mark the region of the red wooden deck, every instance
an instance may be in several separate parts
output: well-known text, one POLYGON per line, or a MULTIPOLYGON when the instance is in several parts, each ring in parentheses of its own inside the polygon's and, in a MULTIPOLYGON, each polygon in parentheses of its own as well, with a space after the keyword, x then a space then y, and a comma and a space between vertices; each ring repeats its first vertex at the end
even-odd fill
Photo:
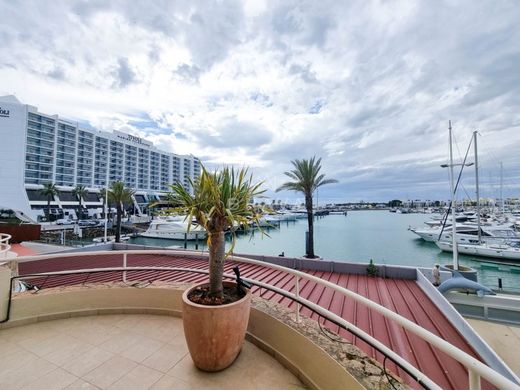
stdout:
MULTIPOLYGON (((428 343, 378 314, 332 290, 308 281, 301 281, 300 286, 300 295, 335 313, 364 330, 395 351, 421 370, 444 389, 459 389, 468 388, 468 376, 466 368, 442 352, 431 347, 428 343)), ((394 311, 425 328, 473 356, 479 358, 471 347, 440 311, 424 293, 414 280, 371 278, 363 275, 345 274, 327 272, 307 271, 308 273, 350 289, 394 311)), ((52 259, 21 263, 19 265, 20 275, 24 274, 88 268, 117 267, 122 266, 122 254, 52 259)), ((127 266, 172 266, 207 269, 207 259, 185 258, 151 254, 147 255, 136 254, 128 255, 127 266)), ((292 291, 294 290, 294 277, 287 273, 256 265, 240 264, 242 275, 292 291)), ((207 279, 207 275, 176 272, 148 271, 128 273, 127 280, 157 280, 199 283, 207 279)), ((51 277, 45 281, 43 288, 65 285, 121 280, 121 272, 113 272, 87 275, 71 275, 51 277)), ((304 307, 301 313, 319 321, 345 338, 382 363, 384 357, 367 344, 331 323, 325 321, 304 307)), ((274 293, 254 286, 253 293, 291 308, 296 308, 295 302, 274 293)), ((400 369, 387 359, 386 366, 400 376, 413 387, 420 387, 400 369)), ((231 268, 236 264, 228 260, 225 267, 227 272, 232 273, 231 268)), ((493 388, 487 382, 482 381, 482 388, 493 388)))

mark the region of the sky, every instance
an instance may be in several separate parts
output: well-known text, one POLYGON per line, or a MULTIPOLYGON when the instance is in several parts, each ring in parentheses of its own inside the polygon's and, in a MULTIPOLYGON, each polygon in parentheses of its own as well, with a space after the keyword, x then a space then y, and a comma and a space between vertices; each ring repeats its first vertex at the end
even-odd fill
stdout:
MULTIPOLYGON (((229 1, 100 1, 20 1, 0 0, 0 95, 13 94, 21 101, 38 107, 41 112, 63 116, 104 131, 120 130, 151 140, 159 148, 181 154, 196 154, 210 170, 231 164, 250 167, 256 180, 263 180, 268 196, 276 200, 297 201, 301 195, 273 191, 287 179, 283 173, 291 168, 291 160, 321 156, 323 173, 340 182, 320 188, 319 202, 386 201, 393 199, 449 199, 448 170, 439 167, 448 160, 448 120, 453 121, 455 161, 461 162, 474 130, 478 132, 480 180, 484 197, 497 197, 500 190, 500 163, 503 163, 503 196, 520 196, 520 8, 517 1, 229 1)), ((473 170, 466 168, 459 197, 475 198, 473 170)))

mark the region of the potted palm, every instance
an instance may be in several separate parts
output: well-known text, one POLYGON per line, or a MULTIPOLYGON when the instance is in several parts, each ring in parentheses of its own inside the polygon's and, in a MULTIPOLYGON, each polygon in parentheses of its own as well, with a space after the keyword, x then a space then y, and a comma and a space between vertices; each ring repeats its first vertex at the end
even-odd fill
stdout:
POLYGON ((188 221, 194 220, 207 230, 207 240, 209 255, 209 282, 186 290, 183 295, 183 320, 185 335, 191 357, 198 368, 207 371, 219 371, 231 365, 238 355, 244 340, 249 317, 251 294, 247 289, 240 289, 234 282, 223 282, 224 263, 227 256, 232 252, 235 242, 234 233, 231 247, 226 254, 225 247, 225 232, 238 225, 247 226, 250 222, 257 223, 262 211, 252 204, 253 197, 262 195, 261 183, 254 183, 252 177, 245 168, 237 171, 226 167, 220 171, 209 173, 203 166, 201 176, 192 183, 193 195, 179 183, 172 185, 168 200, 175 206, 175 210, 185 214, 188 221))

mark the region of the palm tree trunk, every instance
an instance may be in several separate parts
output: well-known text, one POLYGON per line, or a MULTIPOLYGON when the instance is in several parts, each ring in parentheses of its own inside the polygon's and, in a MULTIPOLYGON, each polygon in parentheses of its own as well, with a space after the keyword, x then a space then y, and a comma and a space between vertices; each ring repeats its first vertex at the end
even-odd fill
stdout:
POLYGON ((116 227, 115 238, 115 242, 118 243, 120 242, 121 231, 121 227, 122 211, 121 204, 118 204, 117 207, 117 218, 116 227))
POLYGON ((313 213, 312 196, 307 195, 305 198, 305 203, 307 212, 308 226, 309 233, 308 238, 308 250, 306 256, 306 257, 310 258, 314 258, 315 257, 314 250, 314 246, 313 223, 313 213))
POLYGON ((224 231, 219 231, 221 232, 210 233, 211 246, 209 244, 209 270, 210 288, 209 295, 213 297, 221 297, 223 293, 223 287, 222 283, 223 279, 224 262, 225 252, 225 240, 224 231))
POLYGON ((79 206, 78 219, 82 219, 82 205, 81 196, 79 199, 79 206))
POLYGON ((47 219, 49 223, 50 221, 50 206, 51 200, 49 196, 48 195, 47 204, 47 219))

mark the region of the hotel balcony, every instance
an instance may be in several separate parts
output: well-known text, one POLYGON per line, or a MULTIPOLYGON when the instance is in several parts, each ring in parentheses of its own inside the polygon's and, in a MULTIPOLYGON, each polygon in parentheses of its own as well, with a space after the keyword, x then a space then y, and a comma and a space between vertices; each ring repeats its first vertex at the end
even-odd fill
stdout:
POLYGON ((238 265, 245 280, 253 284, 253 300, 246 343, 242 352, 232 367, 220 373, 207 374, 194 369, 185 344, 181 322, 181 294, 187 287, 207 279, 208 268, 207 253, 158 249, 139 250, 140 246, 109 244, 86 252, 24 256, 0 268, 0 322, 0 337, 4 353, 0 355, 0 388, 31 388, 95 386, 99 388, 228 388, 233 385, 242 388, 391 389, 419 388, 446 389, 506 388, 518 389, 518 379, 481 341, 468 324, 451 308, 442 303, 444 299, 419 270, 409 267, 379 266, 380 277, 366 276, 366 265, 263 256, 231 257, 225 264, 225 278, 233 278, 232 268, 238 265), (33 289, 23 292, 10 292, 9 286, 20 280, 33 289))

